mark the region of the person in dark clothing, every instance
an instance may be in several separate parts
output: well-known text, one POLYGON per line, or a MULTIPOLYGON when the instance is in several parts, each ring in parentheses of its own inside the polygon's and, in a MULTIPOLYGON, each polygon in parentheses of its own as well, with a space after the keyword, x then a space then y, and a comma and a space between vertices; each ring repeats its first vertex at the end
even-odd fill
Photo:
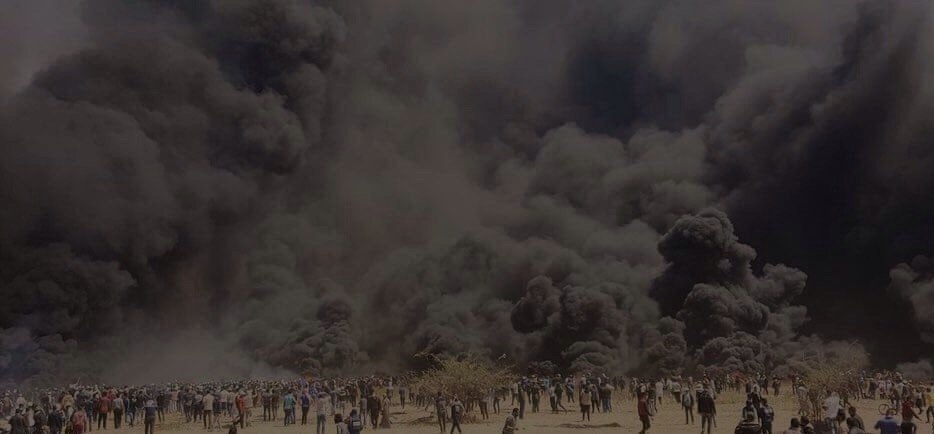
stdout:
POLYGON ((151 399, 146 402, 144 409, 144 434, 154 434, 154 427, 157 416, 157 405, 155 401, 151 399))
POLYGON ((53 410, 49 414, 48 419, 48 423, 50 430, 50 434, 61 434, 64 424, 64 413, 61 409, 60 405, 56 404, 53 410))
POLYGON ((847 418, 848 424, 851 420, 854 426, 861 430, 865 431, 866 428, 863 419, 858 415, 855 407, 849 406, 848 411, 849 417, 847 418))
POLYGON ((302 393, 300 397, 301 416, 301 425, 307 425, 307 418, 310 407, 310 398, 307 393, 302 393))
POLYGON ((772 428, 774 417, 774 411, 769 405, 767 399, 762 398, 759 406, 757 410, 757 413, 761 427, 761 434, 772 434, 772 428))
POLYGON ((735 434, 761 434, 761 427, 755 420, 755 415, 750 413, 746 413, 743 421, 738 424, 734 431, 735 434))
POLYGON ((34 430, 37 434, 41 432, 43 427, 48 427, 48 417, 41 407, 35 410, 34 417, 34 430))
POLYGON ((716 408, 715 403, 710 393, 705 389, 698 394, 697 402, 698 400, 698 412, 701 416, 702 426, 701 432, 703 433, 706 427, 707 434, 711 433, 716 413, 716 408))
POLYGON ((455 396, 452 402, 451 409, 451 426, 450 433, 453 434, 455 427, 459 433, 463 433, 462 432, 460 425, 463 416, 464 408, 462 404, 459 399, 455 396))
POLYGON ((26 421, 21 408, 17 408, 14 415, 10 418, 8 422, 10 426, 10 434, 28 434, 28 429, 26 421))
POLYGON ((694 415, 695 399, 693 394, 691 390, 687 389, 681 394, 680 399, 685 415, 685 424, 695 424, 694 415))
POLYGON ((365 424, 361 419, 356 409, 352 409, 349 415, 347 422, 347 429, 350 434, 359 434, 363 429, 365 424))
POLYGON ((900 425, 900 434, 917 434, 917 426, 913 423, 913 419, 911 417, 904 419, 900 425))
POLYGON ((439 391, 435 399, 436 414, 438 421, 441 433, 446 432, 446 413, 445 409, 446 405, 446 402, 442 394, 439 391))

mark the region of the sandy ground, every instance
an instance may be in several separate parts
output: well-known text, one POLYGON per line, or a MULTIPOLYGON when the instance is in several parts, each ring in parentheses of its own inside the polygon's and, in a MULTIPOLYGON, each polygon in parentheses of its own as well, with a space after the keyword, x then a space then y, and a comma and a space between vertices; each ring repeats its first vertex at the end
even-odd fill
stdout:
MULTIPOLYGON (((559 433, 578 432, 592 434, 619 433, 637 433, 641 426, 635 414, 635 401, 625 399, 614 402, 614 412, 606 414, 598 413, 593 415, 590 422, 581 422, 579 413, 572 412, 556 414, 548 412, 528 413, 520 423, 521 432, 534 433, 559 433)), ((385 434, 402 433, 439 433, 437 423, 413 422, 429 416, 429 412, 409 406, 404 409, 395 405, 392 410, 393 428, 377 430, 385 434)), ((685 425, 683 411, 673 403, 663 401, 658 414, 653 421, 651 433, 666 434, 695 434, 700 432, 698 416, 695 425, 685 425)), ((738 420, 741 403, 740 395, 724 394, 717 399, 718 412, 716 433, 731 434, 738 420)), ((250 434, 314 433, 314 424, 306 426, 297 425, 281 426, 281 418, 275 422, 253 421, 252 425, 239 432, 250 434)), ((768 397, 776 411, 775 431, 780 433, 787 428, 789 420, 795 416, 796 405, 791 397, 768 397)), ((462 427, 464 433, 499 434, 506 414, 492 414, 489 421, 467 424, 462 427)), ((205 433, 201 425, 179 423, 177 414, 170 414, 165 424, 157 425, 156 432, 205 433)), ((859 413, 870 427, 879 417, 877 409, 881 401, 861 401, 857 406, 859 413)), ((919 434, 933 433, 931 425, 919 426, 919 434)), ((142 427, 138 426, 130 429, 123 428, 118 432, 142 431, 142 427)), ((335 427, 329 423, 326 432, 335 433, 335 427)), ((575 411, 578 407, 573 404, 566 404, 569 410, 575 411)), ((214 431, 227 433, 226 424, 224 429, 214 431)), ((105 432, 116 432, 112 429, 105 432)), ((364 432, 374 432, 369 429, 364 432)))

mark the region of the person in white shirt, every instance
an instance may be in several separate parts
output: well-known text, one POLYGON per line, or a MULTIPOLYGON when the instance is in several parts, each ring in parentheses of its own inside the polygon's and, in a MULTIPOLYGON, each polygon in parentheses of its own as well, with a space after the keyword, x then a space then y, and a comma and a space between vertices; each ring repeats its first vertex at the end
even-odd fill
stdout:
POLYGON ((330 407, 330 401, 328 395, 324 393, 319 393, 315 399, 313 404, 316 412, 316 434, 324 434, 327 421, 327 417, 330 407))
POLYGON ((832 426, 840 408, 840 399, 836 392, 832 392, 828 390, 828 395, 825 399, 822 405, 822 418, 827 426, 832 426))

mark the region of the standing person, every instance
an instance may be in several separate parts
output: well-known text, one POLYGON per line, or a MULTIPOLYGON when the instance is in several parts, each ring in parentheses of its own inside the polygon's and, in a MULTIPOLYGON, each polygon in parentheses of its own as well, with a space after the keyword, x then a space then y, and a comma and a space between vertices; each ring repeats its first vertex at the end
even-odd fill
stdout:
POLYGON ((854 426, 863 431, 866 429, 865 424, 862 418, 858 415, 855 407, 851 406, 848 409, 849 418, 847 418, 848 424, 851 420, 854 426))
POLYGON ((601 412, 599 388, 595 381, 594 383, 589 384, 589 388, 591 393, 591 411, 595 413, 596 412, 601 412))
POLYGON ((822 421, 824 426, 831 427, 836 426, 836 420, 840 407, 840 399, 836 392, 828 390, 826 392, 827 396, 822 403, 822 421))
POLYGON ((128 423, 131 427, 135 425, 135 421, 137 409, 139 405, 139 398, 134 391, 128 398, 125 402, 125 409, 126 419, 128 423))
POLYGON ((745 413, 744 418, 735 429, 734 432, 736 434, 761 434, 761 427, 755 420, 755 415, 751 413, 745 413))
POLYGON ((867 434, 864 430, 858 427, 852 419, 847 419, 846 424, 847 425, 846 432, 845 434, 867 434))
POLYGON ((705 429, 707 434, 710 434, 713 426, 714 420, 716 416, 716 406, 709 390, 705 387, 698 395, 697 400, 697 404, 698 412, 701 416, 702 424, 701 433, 703 434, 705 429))
POLYGON ((166 404, 166 397, 164 391, 159 390, 156 396, 157 411, 158 421, 160 422, 164 422, 164 416, 166 404))
POLYGON ((760 406, 757 410, 757 414, 761 425, 761 434, 772 434, 772 426, 774 418, 774 410, 770 406, 766 398, 762 398, 760 402, 760 406))
POLYGON ((899 434, 900 428, 899 423, 894 419, 895 411, 890 409, 882 419, 878 420, 874 426, 874 429, 879 430, 880 434, 899 434))
POLYGON ((454 396, 451 407, 451 426, 450 433, 453 434, 455 427, 459 433, 463 433, 462 432, 460 425, 464 410, 464 408, 457 396, 454 396))
POLYGON ((529 391, 529 398, 531 402, 532 406, 532 412, 535 413, 539 412, 540 398, 540 388, 538 384, 533 384, 529 391))
POLYGON ((492 392, 489 392, 487 395, 478 400, 478 404, 482 419, 485 420, 489 419, 489 405, 492 400, 492 392))
POLYGON ((246 401, 247 399, 242 389, 237 395, 234 402, 238 416, 238 420, 242 430, 245 426, 245 420, 247 416, 246 411, 246 401))
POLYGON ((28 430, 26 418, 23 414, 22 408, 18 407, 15 411, 14 415, 10 418, 8 422, 10 427, 10 434, 28 434, 28 430))
POLYGON ((149 399, 145 402, 144 413, 144 434, 154 434, 154 425, 156 420, 157 414, 157 405, 154 399, 149 399))
POLYGON ((788 429, 783 432, 783 434, 799 434, 802 432, 801 429, 801 425, 800 421, 796 418, 792 418, 790 422, 790 426, 788 429))
POLYGON ((307 425, 307 421, 308 413, 310 408, 311 402, 307 391, 303 391, 300 397, 300 404, 302 417, 301 420, 301 425, 307 425))
POLYGON ((49 414, 48 421, 50 429, 50 434, 61 434, 64 424, 64 412, 59 404, 55 403, 53 409, 49 414))
POLYGON ((314 402, 315 406, 316 424, 316 434, 324 434, 328 410, 328 395, 320 392, 314 402))
POLYGON ((902 434, 917 434, 917 426, 913 423, 913 419, 911 417, 903 419, 903 420, 900 426, 900 431, 898 431, 902 434))
POLYGON ((370 394, 368 404, 370 420, 371 424, 374 429, 378 428, 379 421, 381 410, 382 405, 380 400, 375 391, 370 394))
POLYGON ((526 393, 523 386, 520 385, 518 389, 517 399, 519 404, 519 410, 520 410, 519 414, 520 420, 524 418, 526 403, 526 393))
POLYGON ((920 418, 920 416, 915 412, 910 399, 906 398, 906 399, 902 400, 902 405, 901 412, 902 420, 910 420, 914 418, 920 418))
POLYGON ((265 389, 262 393, 261 399, 263 408, 263 421, 273 420, 272 405, 272 394, 270 389, 265 389))
POLYGON ((682 386, 680 381, 674 380, 670 385, 670 391, 674 402, 676 403, 681 402, 682 386))
POLYGON ((343 420, 342 414, 336 413, 334 416, 335 430, 336 434, 349 434, 348 426, 343 420))
POLYGON ((72 434, 83 434, 88 424, 88 419, 87 414, 84 408, 79 406, 72 415, 70 419, 71 429, 72 434))
POLYGON ((548 387, 549 403, 553 414, 558 414, 557 397, 556 391, 560 386, 553 384, 548 387))
POLYGON ((809 418, 805 416, 801 416, 801 430, 802 434, 815 434, 815 429, 811 422, 809 418))
POLYGON ((614 389, 612 385, 608 380, 600 387, 600 399, 602 403, 604 413, 605 412, 612 412, 612 396, 614 389))
MULTIPOLYGON (((586 420, 589 421, 590 419, 590 410, 592 394, 591 390, 583 384, 580 388, 581 391, 578 400, 582 417, 582 421, 586 420)), ((521 409, 520 412, 521 415, 521 409)))
POLYGON ((924 390, 923 397, 923 401, 926 408, 925 414, 926 416, 926 423, 931 423, 934 418, 934 385, 930 385, 924 390))
POLYGON ((350 413, 346 424, 347 426, 347 430, 349 434, 360 434, 364 428, 364 424, 357 410, 353 408, 350 413))
POLYGON ((680 399, 685 415, 685 424, 695 424, 694 415, 694 409, 695 401, 693 393, 690 388, 686 388, 680 395, 680 399))
POLYGON ((554 385, 554 393, 556 400, 556 412, 558 407, 559 407, 567 411, 564 407, 562 402, 564 387, 560 380, 560 378, 556 378, 554 385))
POLYGON ((382 402, 381 409, 381 417, 380 428, 391 428, 390 411, 391 404, 392 400, 391 398, 392 394, 388 394, 390 395, 385 396, 382 402))
POLYGON ((284 413, 284 426, 295 423, 294 416, 294 411, 295 401, 293 396, 291 392, 287 392, 282 399, 282 406, 284 413))
POLYGON ((644 434, 650 429, 651 425, 651 416, 649 411, 649 407, 647 401, 647 395, 644 393, 640 393, 638 396, 637 409, 637 413, 639 417, 642 427, 641 428, 640 434, 644 434))
MULTIPOLYGON (((219 393, 214 393, 213 414, 213 419, 212 426, 216 428, 221 428, 220 420, 221 416, 224 412, 222 409, 223 399, 219 393)), ((164 421, 162 414, 160 413, 159 421, 162 422, 164 421)))
POLYGON ((97 406, 96 410, 97 414, 97 429, 107 429, 107 419, 110 409, 110 398, 106 393, 102 393, 99 398, 97 402, 97 406))
MULTIPOLYGON (((368 397, 365 389, 361 391, 359 403, 359 411, 358 415, 365 426, 366 424, 366 417, 368 413, 368 407, 367 409, 368 401, 368 397)), ((348 417, 348 428, 350 420, 348 417)))
POLYGON ((435 399, 435 404, 436 414, 438 421, 441 433, 446 433, 446 403, 444 398, 441 392, 438 392, 435 399))
POLYGON ((115 429, 119 429, 121 427, 124 410, 124 399, 122 393, 112 401, 111 405, 113 413, 113 425, 115 429))
POLYGON ((506 418, 504 426, 502 430, 502 434, 514 434, 518 429, 517 423, 519 412, 519 408, 514 408, 511 413, 506 418))
POLYGON ((214 396, 212 392, 207 391, 202 398, 202 416, 204 429, 213 429, 213 418, 214 396))

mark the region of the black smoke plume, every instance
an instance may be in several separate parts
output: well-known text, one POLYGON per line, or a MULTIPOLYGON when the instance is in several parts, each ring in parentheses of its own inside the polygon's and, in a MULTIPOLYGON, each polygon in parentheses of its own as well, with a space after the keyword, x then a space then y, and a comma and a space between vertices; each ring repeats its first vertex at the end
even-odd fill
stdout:
POLYGON ((443 1, 233 0, 84 1, 79 8, 35 6, 9 14, 33 25, 3 26, 5 63, 0 71, 0 376, 6 378, 74 378, 77 372, 124 381, 204 375, 276 375, 283 371, 347 372, 374 368, 405 369, 417 353, 472 352, 560 369, 666 373, 687 367, 771 370, 834 339, 860 339, 883 365, 916 358, 932 349, 927 324, 907 313, 925 308, 926 268, 892 272, 895 291, 885 291, 888 269, 930 249, 934 179, 925 110, 931 104, 931 11, 928 1, 749 1, 738 10, 733 2, 515 0, 443 1), (114 373, 114 356, 135 362, 164 359, 163 366, 223 365, 213 372, 129 369, 114 373), (883 316, 904 332, 897 341, 859 320, 841 328, 839 318, 883 316), (27 32, 44 26, 62 30, 68 41, 27 32))

